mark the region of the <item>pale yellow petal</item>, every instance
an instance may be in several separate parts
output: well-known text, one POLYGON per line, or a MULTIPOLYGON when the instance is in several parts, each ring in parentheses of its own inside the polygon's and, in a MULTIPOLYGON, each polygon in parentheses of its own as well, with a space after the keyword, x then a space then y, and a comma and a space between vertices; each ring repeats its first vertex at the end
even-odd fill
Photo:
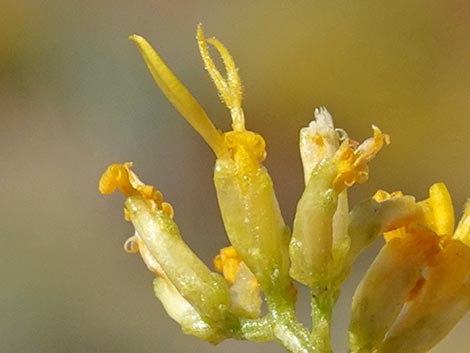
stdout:
POLYGON ((424 214, 425 225, 441 236, 445 235, 450 237, 454 231, 454 212, 451 197, 444 183, 436 183, 431 186, 429 190, 429 198, 421 202, 424 214))

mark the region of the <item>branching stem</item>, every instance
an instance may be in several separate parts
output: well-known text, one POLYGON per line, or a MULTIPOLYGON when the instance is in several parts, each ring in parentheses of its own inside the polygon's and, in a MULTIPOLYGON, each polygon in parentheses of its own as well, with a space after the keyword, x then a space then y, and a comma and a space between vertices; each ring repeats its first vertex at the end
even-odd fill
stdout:
POLYGON ((314 347, 316 347, 318 352, 325 353, 332 353, 330 341, 330 333, 333 308, 337 300, 339 292, 337 290, 332 293, 331 291, 311 291, 312 325, 311 341, 314 347))

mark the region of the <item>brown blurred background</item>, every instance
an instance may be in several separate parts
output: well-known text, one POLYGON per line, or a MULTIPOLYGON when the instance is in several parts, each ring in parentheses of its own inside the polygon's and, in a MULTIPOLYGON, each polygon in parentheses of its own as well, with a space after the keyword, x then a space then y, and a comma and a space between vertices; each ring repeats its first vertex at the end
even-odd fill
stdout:
MULTIPOLYGON (((353 188, 352 201, 367 197, 377 189, 400 190, 425 198, 429 184, 445 180, 454 198, 457 216, 470 192, 470 155, 468 149, 470 138, 470 3, 464 0, 334 1, 246 1, 0 0, 0 196, 0 231, 2 250, 0 258, 0 353, 68 353, 241 352, 284 352, 278 345, 228 341, 216 347, 182 334, 177 324, 167 317, 151 292, 151 277, 137 256, 125 255, 121 246, 133 229, 122 217, 123 196, 102 197, 97 191, 98 178, 110 162, 133 161, 138 174, 149 183, 156 184, 176 209, 176 219, 185 238, 208 264, 221 246, 227 245, 212 185, 213 154, 198 135, 182 120, 154 85, 136 49, 126 37, 134 32, 146 36, 206 109, 219 128, 229 129, 229 116, 204 72, 195 41, 196 24, 202 21, 207 35, 219 37, 230 49, 240 69, 245 89, 244 105, 248 128, 264 133, 269 155, 266 164, 272 174, 285 218, 290 224, 303 184, 298 148, 298 130, 311 120, 314 107, 326 104, 337 124, 359 140, 369 136, 372 122, 391 135, 392 143, 372 162, 370 183, 353 188)), ((346 284, 335 317, 334 348, 341 353, 346 351, 348 313, 353 289, 377 250, 377 245, 359 259, 352 277, 346 284)), ((470 320, 468 316, 434 352, 468 353, 470 320)), ((307 323, 309 311, 307 295, 301 291, 298 315, 307 323)))

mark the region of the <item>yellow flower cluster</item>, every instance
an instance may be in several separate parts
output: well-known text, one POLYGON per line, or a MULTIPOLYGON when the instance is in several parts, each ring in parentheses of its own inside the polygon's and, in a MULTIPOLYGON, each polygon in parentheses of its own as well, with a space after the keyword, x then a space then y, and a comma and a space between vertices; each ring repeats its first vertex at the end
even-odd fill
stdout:
POLYGON ((304 172, 305 188, 297 205, 292 231, 284 222, 269 173, 262 163, 266 157, 265 142, 262 136, 245 128, 241 82, 235 63, 226 48, 216 39, 206 39, 199 25, 196 39, 204 64, 231 116, 233 130, 223 133, 217 129, 198 102, 167 66, 146 40, 136 35, 131 36, 141 53, 155 81, 167 98, 207 143, 216 156, 214 181, 223 222, 231 245, 223 248, 214 260, 215 271, 210 270, 185 243, 173 218, 173 209, 154 186, 144 184, 131 169, 132 163, 112 164, 102 175, 99 186, 100 193, 109 194, 117 189, 125 195, 125 218, 132 222, 136 232, 123 246, 128 253, 139 252, 148 269, 155 274, 154 292, 172 318, 179 323, 183 331, 215 344, 228 338, 262 341, 276 340, 292 353, 331 353, 330 332, 332 313, 341 287, 359 253, 382 233, 387 241, 359 285, 353 299, 350 329, 350 353, 426 352, 442 339, 470 308, 470 202, 466 207, 463 217, 455 230, 452 201, 444 184, 435 184, 430 189, 428 199, 417 203, 413 196, 379 191, 372 197, 350 208, 348 200, 348 188, 367 181, 369 174, 368 164, 391 138, 373 125, 373 136, 360 143, 349 138, 345 131, 335 128, 330 113, 323 107, 315 110, 315 119, 300 131, 300 150, 304 172), (296 291, 294 280, 310 288, 312 301, 312 327, 310 331, 297 320, 295 311, 296 291), (221 55, 226 75, 220 73, 209 54, 208 43, 221 55), (262 309, 263 298, 266 303, 266 313, 262 309))

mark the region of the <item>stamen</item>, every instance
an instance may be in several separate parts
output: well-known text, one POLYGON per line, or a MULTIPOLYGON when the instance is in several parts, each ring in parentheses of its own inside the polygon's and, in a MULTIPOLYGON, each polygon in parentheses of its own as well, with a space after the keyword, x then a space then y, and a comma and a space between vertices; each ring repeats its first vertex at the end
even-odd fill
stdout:
POLYGON ((390 144, 390 139, 387 134, 383 134, 379 128, 373 125, 374 136, 365 140, 365 141, 358 146, 356 142, 348 139, 344 140, 341 144, 334 157, 337 162, 338 174, 334 181, 334 188, 339 191, 343 190, 345 187, 349 187, 356 183, 361 184, 368 180, 368 162, 370 162, 385 144, 390 144))
POLYGON ((245 131, 244 113, 241 107, 242 97, 242 87, 240 78, 236 67, 232 57, 223 44, 215 38, 205 39, 201 25, 198 25, 197 36, 199 49, 206 68, 219 93, 221 99, 230 110, 233 122, 232 127, 234 131, 245 131), (217 68, 210 55, 206 43, 212 44, 219 53, 223 61, 227 75, 226 80, 217 68))

